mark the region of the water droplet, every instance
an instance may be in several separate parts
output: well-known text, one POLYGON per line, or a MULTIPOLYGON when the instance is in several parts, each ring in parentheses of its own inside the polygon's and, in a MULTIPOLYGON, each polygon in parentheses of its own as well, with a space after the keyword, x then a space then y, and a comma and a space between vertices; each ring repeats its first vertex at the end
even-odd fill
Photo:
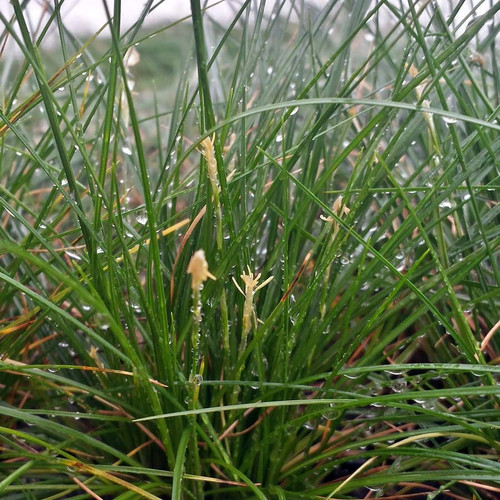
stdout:
POLYGON ((78 254, 68 251, 66 251, 65 254, 70 258, 74 260, 79 261, 81 260, 81 256, 78 255, 78 254))
POLYGON ((444 209, 448 209, 452 208, 452 205, 450 201, 447 200, 443 200, 439 205, 440 208, 444 209))
MULTIPOLYGON (((333 420, 337 419, 340 415, 338 412, 332 409, 330 410, 328 410, 322 414, 322 418, 326 420, 333 420)), ((329 404, 330 408, 333 408, 334 406, 333 402, 329 404)))
POLYGON ((123 146, 122 148, 122 152, 126 155, 132 155, 132 153, 131 149, 127 146, 123 146))
POLYGON ((351 261, 351 257, 348 255, 343 255, 340 260, 340 261, 342 265, 346 265, 350 263, 351 261))
POLYGON ((397 378, 391 382, 391 387, 393 391, 399 393, 404 391, 407 387, 407 383, 405 379, 403 378, 397 378))
POLYGON ((426 409, 435 410, 437 407, 437 399, 433 398, 427 400, 422 403, 422 407, 426 409))
POLYGON ((142 213, 137 215, 136 220, 140 225, 146 225, 148 221, 147 216, 145 213, 142 213))
POLYGON ((388 370, 387 371, 388 374, 397 376, 402 375, 403 372, 402 371, 388 370))

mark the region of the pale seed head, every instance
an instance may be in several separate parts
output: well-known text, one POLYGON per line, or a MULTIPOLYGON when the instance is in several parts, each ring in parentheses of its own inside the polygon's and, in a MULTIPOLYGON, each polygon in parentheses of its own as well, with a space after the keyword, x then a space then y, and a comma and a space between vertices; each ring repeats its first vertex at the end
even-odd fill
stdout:
POLYGON ((212 184, 217 185, 218 180, 217 175, 217 164, 215 155, 214 146, 215 134, 211 137, 207 137, 203 139, 200 144, 202 148, 201 153, 205 157, 207 164, 208 175, 210 180, 212 184))
POLYGON ((333 207, 333 212, 340 217, 342 217, 350 212, 350 210, 347 206, 343 204, 343 198, 344 197, 340 196, 335 200, 333 207))
POLYGON ((187 273, 192 275, 191 276, 192 281, 191 284, 193 290, 199 290, 205 281, 209 278, 216 280, 215 276, 211 273, 208 268, 208 264, 206 260, 204 250, 200 249, 193 254, 187 268, 187 273))
POLYGON ((251 272, 249 266, 248 269, 248 274, 242 273, 241 278, 245 284, 246 289, 249 290, 253 290, 257 287, 259 279, 260 279, 261 275, 260 273, 255 276, 254 276, 253 272, 251 272))
MULTIPOLYGON (((343 204, 343 197, 339 196, 334 202, 332 210, 334 214, 341 218, 346 215, 351 211, 347 206, 343 204)), ((322 220, 332 223, 333 228, 338 230, 338 225, 335 221, 331 216, 328 217, 320 216, 322 220)))

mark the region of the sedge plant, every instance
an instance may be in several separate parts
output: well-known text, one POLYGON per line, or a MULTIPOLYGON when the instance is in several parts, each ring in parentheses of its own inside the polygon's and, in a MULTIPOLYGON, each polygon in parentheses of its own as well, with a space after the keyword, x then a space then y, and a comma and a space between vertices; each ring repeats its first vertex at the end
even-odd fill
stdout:
POLYGON ((444 498, 493 498, 499 495, 500 249, 499 1, 360 0, 313 2, 294 0, 224 2, 225 16, 213 5, 191 0, 189 16, 162 22, 156 14, 160 2, 146 1, 135 23, 126 30, 121 21, 126 2, 102 2, 103 24, 97 33, 76 33, 65 19, 69 0, 48 1, 36 20, 29 1, 14 0, 0 10, 0 497, 8 499, 223 499, 444 498))

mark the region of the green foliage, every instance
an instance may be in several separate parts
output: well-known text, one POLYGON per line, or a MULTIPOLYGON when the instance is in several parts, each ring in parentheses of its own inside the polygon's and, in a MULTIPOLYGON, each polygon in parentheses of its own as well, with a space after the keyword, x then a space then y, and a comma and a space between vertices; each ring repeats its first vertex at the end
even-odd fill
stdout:
POLYGON ((59 10, 65 0, 56 0, 37 26, 29 22, 25 3, 13 0, 11 14, 1 14, 2 104, 0 111, 0 495, 6 499, 107 498, 259 498, 263 499, 354 498, 447 493, 465 498, 487 498, 500 492, 499 334, 500 278, 499 141, 498 2, 491 1, 481 16, 461 2, 447 12, 435 2, 332 0, 319 9, 298 1, 242 3, 227 26, 191 0, 193 18, 150 31, 143 25, 154 2, 149 0, 135 26, 120 32, 121 1, 116 1, 104 29, 109 38, 95 35, 83 43, 67 29, 59 10), (202 248, 209 270, 201 260, 187 272, 191 257, 202 248))

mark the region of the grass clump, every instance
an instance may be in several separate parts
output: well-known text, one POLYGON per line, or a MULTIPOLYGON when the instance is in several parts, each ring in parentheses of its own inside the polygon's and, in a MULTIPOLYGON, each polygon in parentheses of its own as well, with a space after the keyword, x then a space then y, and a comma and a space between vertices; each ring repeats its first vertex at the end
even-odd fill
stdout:
POLYGON ((277 2, 268 9, 263 2, 242 1, 228 26, 221 23, 197 0, 191 0, 192 18, 151 31, 143 23, 155 10, 151 0, 130 30, 120 30, 121 2, 116 1, 103 30, 110 36, 81 39, 69 30, 60 11, 65 1, 54 1, 36 26, 29 22, 25 3, 14 0, 10 11, 1 13, 2 103, 0 114, 0 393, 0 491, 3 498, 187 498, 273 498, 277 499, 395 497, 492 498, 499 493, 499 248, 499 151, 498 1, 469 9, 464 1, 448 9, 434 2, 330 1, 317 8, 300 1, 277 2), (185 37, 186 67, 166 81, 162 65, 152 79, 151 61, 141 70, 146 54, 159 54, 179 32, 185 37))

